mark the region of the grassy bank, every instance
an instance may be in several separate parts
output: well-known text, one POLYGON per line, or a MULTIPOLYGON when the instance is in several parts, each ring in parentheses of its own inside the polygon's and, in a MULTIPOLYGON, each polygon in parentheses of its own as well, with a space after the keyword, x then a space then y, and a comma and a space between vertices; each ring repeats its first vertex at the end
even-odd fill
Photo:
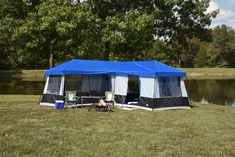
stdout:
POLYGON ((235 68, 183 68, 181 69, 187 72, 187 78, 192 79, 216 79, 214 78, 219 79, 224 79, 224 78, 228 79, 232 78, 230 79, 235 79, 235 68))
POLYGON ((6 80, 19 79, 25 81, 40 81, 44 80, 44 70, 0 70, 0 80, 6 80))
POLYGON ((85 108, 81 109, 68 109, 60 111, 50 107, 43 107, 38 105, 38 100, 39 96, 28 96, 0 95, 0 156, 82 156, 103 156, 132 157, 153 156, 157 156, 161 157, 166 156, 206 156, 208 157, 235 156, 235 108, 215 105, 201 105, 194 102, 194 107, 190 110, 177 110, 154 112, 145 111, 141 110, 127 111, 115 109, 112 113, 97 112, 94 110, 89 111, 85 108))
MULTIPOLYGON (((230 79, 235 79, 235 68, 183 68, 181 69, 187 72, 187 78, 190 79, 216 79, 225 79, 223 78, 230 79)), ((44 80, 44 70, 0 70, 0 80, 19 79, 27 81, 40 81, 44 80)))

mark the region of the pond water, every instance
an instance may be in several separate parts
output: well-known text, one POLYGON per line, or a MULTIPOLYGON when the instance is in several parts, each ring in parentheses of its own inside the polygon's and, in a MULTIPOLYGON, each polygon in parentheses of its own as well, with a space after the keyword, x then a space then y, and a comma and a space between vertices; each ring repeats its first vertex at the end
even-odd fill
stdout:
MULTIPOLYGON (((220 80, 212 79, 207 79, 203 80, 186 80, 186 86, 188 94, 191 100, 198 102, 207 103, 211 103, 224 105, 235 106, 235 79, 218 79, 220 80)), ((9 81, 0 81, 0 94, 19 94, 34 95, 38 95, 42 94, 45 82, 43 81, 26 81, 13 80, 9 81)))
POLYGON ((15 80, 12 80, 8 81, 0 81, 0 94, 14 94, 31 95, 38 95, 42 94, 44 88, 45 82, 43 81, 23 81, 15 80))
POLYGON ((191 100, 198 102, 207 103, 221 104, 222 105, 235 106, 235 79, 206 79, 204 80, 186 80, 186 86, 188 94, 191 100))

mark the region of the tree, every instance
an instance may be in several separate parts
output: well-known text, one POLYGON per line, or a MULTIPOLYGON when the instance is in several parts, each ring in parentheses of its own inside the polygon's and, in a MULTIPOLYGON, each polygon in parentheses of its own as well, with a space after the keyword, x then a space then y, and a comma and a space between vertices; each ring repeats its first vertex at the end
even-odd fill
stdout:
POLYGON ((210 53, 212 66, 227 67, 235 67, 235 32, 232 28, 225 25, 221 25, 214 28, 213 33, 212 49, 211 50, 209 53, 210 53))
POLYGON ((164 41, 168 43, 169 47, 173 48, 180 65, 183 56, 184 57, 183 53, 188 50, 188 41, 192 38, 197 38, 203 41, 205 40, 209 40, 211 31, 208 27, 211 23, 211 19, 217 15, 218 10, 208 13, 205 12, 209 5, 209 0, 202 0, 198 1, 190 0, 162 0, 146 1, 140 0, 136 1, 130 0, 126 1, 104 0, 90 0, 86 1, 91 5, 93 12, 97 14, 103 24, 101 29, 107 29, 109 26, 109 20, 111 19, 117 23, 116 25, 112 27, 112 33, 110 32, 107 34, 117 34, 118 31, 119 38, 118 36, 119 41, 114 46, 112 43, 113 39, 102 41, 104 46, 104 50, 107 54, 105 59, 108 59, 109 53, 112 52, 118 58, 122 60, 131 58, 135 60, 145 59, 143 57, 150 48, 154 41, 154 37, 158 39, 164 39, 164 41), (131 11, 139 15, 134 18, 126 18, 129 20, 137 21, 138 16, 143 16, 142 23, 146 23, 146 27, 142 27, 141 31, 136 31, 135 27, 139 26, 136 22, 134 27, 130 27, 133 25, 128 25, 127 31, 120 29, 119 23, 126 24, 125 18, 131 11))
POLYGON ((188 41, 193 38, 201 39, 199 40, 203 41, 209 41, 211 38, 211 32, 208 27, 211 23, 212 18, 214 18, 218 13, 218 9, 210 13, 206 13, 206 9, 208 8, 209 4, 209 0, 202 0, 198 1, 192 0, 154 0, 155 4, 159 11, 158 10, 156 25, 155 30, 156 28, 156 35, 159 37, 163 37, 174 50, 177 56, 179 66, 181 66, 183 54, 188 50, 188 41))
POLYGON ((19 45, 19 51, 23 52, 26 60, 30 58, 35 58, 39 59, 48 58, 50 64, 50 68, 54 66, 54 60, 65 60, 68 52, 72 51, 74 56, 78 56, 83 54, 83 50, 89 50, 91 46, 92 40, 95 40, 94 36, 96 29, 96 23, 98 23, 94 17, 89 9, 89 6, 86 4, 81 5, 72 3, 70 0, 65 0, 57 2, 50 0, 40 4, 37 8, 37 11, 29 14, 29 16, 23 25, 16 31, 15 36, 15 41, 17 41, 19 45), (80 50, 80 54, 76 54, 77 50, 80 50))
MULTIPOLYGON (((154 16, 151 14, 149 15, 145 13, 136 12, 136 11, 131 10, 121 17, 117 18, 115 17, 117 16, 108 18, 106 22, 108 24, 108 28, 110 28, 110 24, 114 24, 112 22, 116 23, 117 27, 116 28, 114 27, 106 32, 104 30, 103 38, 102 38, 104 43, 109 43, 110 47, 110 51, 111 55, 109 55, 110 58, 116 60, 141 60, 145 59, 145 55, 147 51, 152 45, 153 40, 153 36, 154 16), (108 34, 116 34, 113 36, 108 34), (114 21, 111 20, 114 19, 114 21)), ((107 28, 102 29, 107 31, 107 28)))
POLYGON ((136 1, 132 0, 125 1, 121 0, 122 1, 109 0, 111 1, 103 0, 88 0, 87 3, 91 6, 93 13, 97 15, 100 20, 101 24, 101 33, 99 34, 101 38, 99 45, 101 45, 103 48, 101 55, 103 55, 103 59, 108 60, 110 59, 115 60, 131 60, 142 59, 142 57, 147 48, 151 46, 151 42, 153 41, 154 29, 153 30, 154 22, 154 12, 152 12, 153 3, 150 1, 146 1, 140 0, 136 1))
POLYGON ((212 48, 211 46, 212 44, 208 42, 200 42, 199 49, 194 59, 194 67, 208 67, 210 66, 210 62, 208 61, 210 61, 209 50, 210 52, 212 48))
POLYGON ((16 47, 15 42, 12 41, 12 36, 14 33, 15 29, 19 27, 23 24, 25 19, 26 19, 29 12, 34 10, 35 8, 42 0, 26 0, 28 1, 20 0, 16 0, 18 1, 12 0, 0 0, 0 52, 0 69, 5 69, 18 67, 20 62, 21 54, 20 54, 16 51, 16 47))
POLYGON ((0 3, 0 69, 7 69, 12 67, 14 65, 11 65, 12 61, 10 61, 14 58, 11 58, 11 57, 14 52, 14 44, 11 40, 11 36, 15 28, 19 26, 22 22, 22 19, 25 18, 27 10, 26 7, 22 1, 7 0, 5 1, 1 0, 0 3))
POLYGON ((118 12, 112 16, 106 16, 105 18, 97 12, 94 12, 95 9, 91 7, 91 4, 86 2, 74 4, 69 1, 64 0, 63 2, 57 3, 53 1, 47 1, 39 5, 36 12, 30 13, 25 23, 16 31, 15 38, 19 45, 19 49, 24 55, 25 63, 29 63, 32 60, 39 59, 41 55, 44 58, 50 58, 50 67, 53 67, 53 57, 57 60, 64 59, 67 57, 72 57, 101 59, 128 60, 135 56, 141 58, 141 52, 152 45, 149 41, 153 40, 153 23, 154 19, 152 15, 132 10, 128 12, 118 12), (136 52, 140 52, 140 55, 132 55, 136 52), (71 53, 65 54, 66 51, 71 53), (119 52, 127 52, 124 54, 119 52), (128 52, 130 57, 127 56, 128 52))
POLYGON ((54 60, 58 64, 66 59, 75 57, 92 59, 119 60, 140 60, 151 59, 149 52, 152 52, 154 44, 159 41, 164 41, 167 53, 156 51, 162 54, 154 58, 162 57, 170 63, 188 66, 192 64, 193 59, 190 51, 192 50, 188 42, 196 38, 200 40, 206 40, 210 35, 209 27, 212 18, 216 15, 217 11, 208 14, 205 12, 209 5, 209 0, 155 0, 151 1, 141 0, 122 0, 118 1, 114 0, 88 0, 84 2, 67 0, 55 1, 51 0, 43 1, 40 0, 34 1, 25 0, 26 6, 31 6, 30 10, 22 24, 16 29, 14 29, 14 40, 17 45, 15 46, 17 53, 21 55, 20 59, 23 64, 29 68, 34 64, 40 62, 40 64, 34 66, 38 68, 40 66, 45 67, 47 63, 45 61, 49 62, 51 68, 54 64, 54 60))

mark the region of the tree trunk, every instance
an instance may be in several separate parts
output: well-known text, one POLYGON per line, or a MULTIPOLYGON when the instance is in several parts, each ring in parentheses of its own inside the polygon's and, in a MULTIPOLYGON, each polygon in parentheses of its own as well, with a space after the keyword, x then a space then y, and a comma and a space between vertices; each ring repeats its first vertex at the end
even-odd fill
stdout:
POLYGON ((49 61, 50 68, 54 67, 54 56, 53 52, 50 52, 50 56, 49 61))
POLYGON ((51 44, 50 48, 49 52, 50 50, 49 62, 50 68, 54 67, 54 57, 53 48, 51 44))
POLYGON ((105 60, 109 60, 110 49, 110 45, 109 42, 106 42, 104 45, 104 52, 103 59, 105 60))
POLYGON ((179 59, 178 63, 179 69, 181 66, 181 59, 179 59))

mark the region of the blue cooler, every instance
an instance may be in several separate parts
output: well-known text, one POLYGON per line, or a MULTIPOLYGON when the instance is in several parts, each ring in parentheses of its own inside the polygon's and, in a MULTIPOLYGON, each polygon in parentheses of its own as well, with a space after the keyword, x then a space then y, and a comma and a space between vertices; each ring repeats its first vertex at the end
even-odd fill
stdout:
POLYGON ((55 103, 55 108, 58 109, 64 109, 64 101, 62 100, 56 100, 55 103))

